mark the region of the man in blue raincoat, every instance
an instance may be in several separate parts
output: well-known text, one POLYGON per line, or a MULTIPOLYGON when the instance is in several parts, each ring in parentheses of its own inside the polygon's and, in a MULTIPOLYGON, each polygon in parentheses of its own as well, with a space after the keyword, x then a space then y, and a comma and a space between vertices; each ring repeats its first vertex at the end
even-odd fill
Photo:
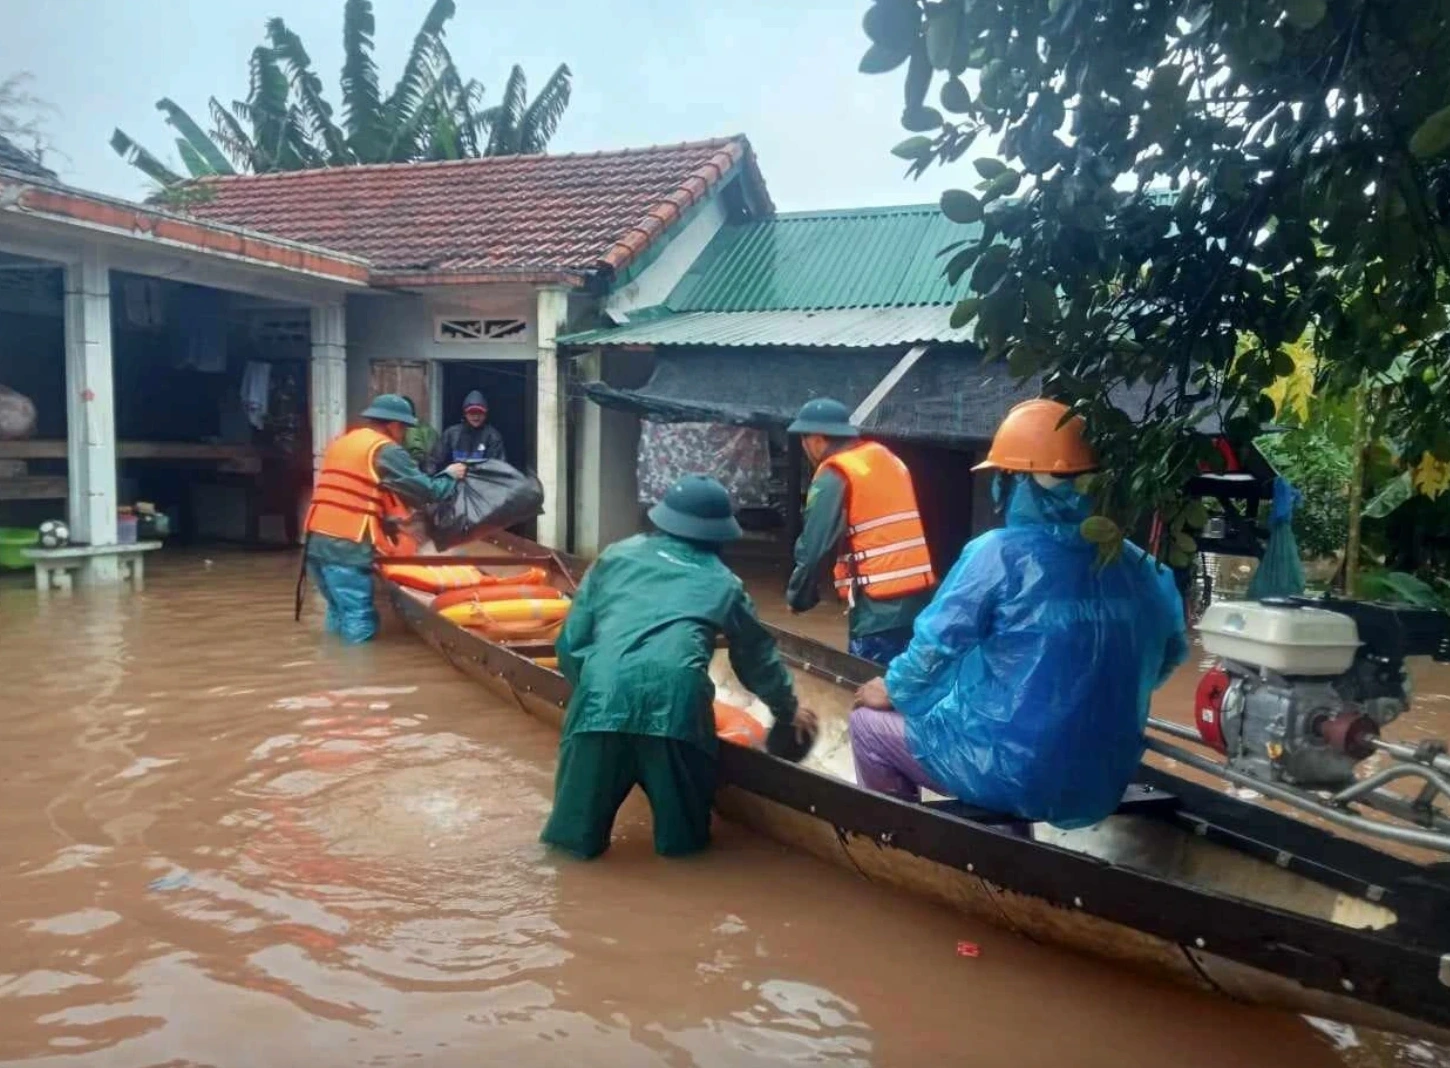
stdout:
POLYGON ((1092 824, 1113 813, 1140 762, 1151 695, 1188 654, 1182 603, 1170 572, 1129 542, 1115 562, 1102 565, 1096 547, 1081 537, 1079 526, 1091 513, 1091 502, 1075 489, 1073 477, 1096 467, 1081 421, 1056 402, 1040 399, 1017 406, 1005 417, 982 469, 997 471, 999 500, 1006 502, 1006 526, 971 541, 918 621, 909 648, 891 662, 885 677, 862 686, 849 724, 858 780, 865 787, 914 801, 924 787, 986 809, 1069 828, 1092 824))

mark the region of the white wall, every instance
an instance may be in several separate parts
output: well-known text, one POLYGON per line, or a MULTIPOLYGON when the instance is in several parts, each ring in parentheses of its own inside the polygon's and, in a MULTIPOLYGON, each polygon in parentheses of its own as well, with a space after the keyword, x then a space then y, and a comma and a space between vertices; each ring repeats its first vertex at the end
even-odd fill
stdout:
POLYGON ((656 306, 663 303, 728 218, 725 199, 721 192, 717 193, 697 208, 689 220, 638 276, 609 294, 603 305, 604 311, 626 313, 632 310, 656 306))
POLYGON ((375 360, 463 360, 472 361, 537 359, 535 291, 525 286, 501 285, 470 287, 437 287, 423 292, 357 294, 347 301, 348 373, 348 412, 358 412, 368 402, 368 364, 375 360), (528 327, 516 340, 478 343, 442 342, 435 341, 435 321, 440 316, 469 316, 524 319, 528 327))
MULTIPOLYGON (((610 544, 634 534, 641 529, 637 481, 637 454, 641 420, 633 414, 602 407, 582 397, 578 402, 579 429, 576 437, 575 470, 575 554, 592 558, 610 544)), ((619 388, 635 388, 644 384, 653 368, 654 358, 650 353, 613 352, 606 355, 595 352, 581 361, 584 378, 599 378, 619 388)))

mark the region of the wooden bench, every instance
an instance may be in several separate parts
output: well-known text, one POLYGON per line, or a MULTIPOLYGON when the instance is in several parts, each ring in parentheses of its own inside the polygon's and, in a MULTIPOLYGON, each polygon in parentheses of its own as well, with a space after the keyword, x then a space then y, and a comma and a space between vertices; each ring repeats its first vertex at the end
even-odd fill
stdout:
POLYGON ((34 563, 36 589, 45 593, 53 589, 69 591, 74 587, 75 573, 80 572, 81 581, 86 582, 96 560, 115 559, 121 581, 129 581, 135 590, 144 590, 144 555, 161 547, 161 541, 143 541, 134 543, 99 546, 72 546, 55 549, 32 548, 24 550, 26 556, 34 563))

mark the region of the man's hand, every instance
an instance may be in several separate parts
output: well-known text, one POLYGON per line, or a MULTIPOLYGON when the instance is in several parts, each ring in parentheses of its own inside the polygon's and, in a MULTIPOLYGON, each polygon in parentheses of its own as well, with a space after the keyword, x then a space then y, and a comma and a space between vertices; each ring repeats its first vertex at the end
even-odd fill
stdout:
POLYGON ((467 470, 467 465, 462 462, 454 462, 444 469, 444 473, 455 480, 461 480, 466 476, 467 470))
POLYGON ((859 706, 885 711, 894 709, 883 678, 877 677, 859 687, 855 695, 855 703, 859 706))
POLYGON ((814 711, 803 706, 798 706, 792 722, 797 740, 804 744, 810 741, 819 732, 819 718, 814 711))

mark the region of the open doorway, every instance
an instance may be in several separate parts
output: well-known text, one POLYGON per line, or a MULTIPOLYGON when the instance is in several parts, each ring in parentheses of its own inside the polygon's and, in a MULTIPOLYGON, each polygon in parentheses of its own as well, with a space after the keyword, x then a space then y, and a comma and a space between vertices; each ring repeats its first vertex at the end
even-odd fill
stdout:
POLYGON ((522 470, 536 470, 536 364, 532 361, 446 361, 439 364, 442 370, 441 412, 437 424, 440 430, 461 420, 463 402, 469 391, 480 390, 488 400, 489 422, 501 432, 509 463, 522 470))
MULTIPOLYGON (((508 463, 518 469, 532 472, 537 470, 536 447, 537 406, 536 399, 536 363, 527 361, 440 361, 437 366, 441 371, 441 412, 438 422, 440 430, 461 420, 464 397, 473 390, 482 391, 489 405, 489 421, 502 435, 508 463)), ((537 537, 536 521, 531 520, 511 529, 516 533, 529 538, 537 537)))

